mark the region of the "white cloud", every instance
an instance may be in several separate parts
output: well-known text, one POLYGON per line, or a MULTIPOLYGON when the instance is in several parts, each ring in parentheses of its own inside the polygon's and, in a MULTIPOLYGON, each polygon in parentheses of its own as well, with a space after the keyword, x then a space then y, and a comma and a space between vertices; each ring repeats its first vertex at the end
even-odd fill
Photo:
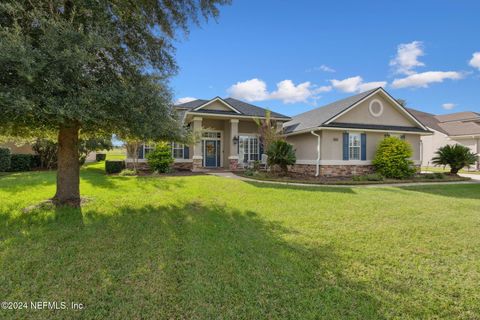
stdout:
POLYGON ((311 83, 307 82, 301 83, 296 86, 291 80, 284 80, 276 84, 278 89, 270 94, 270 99, 274 99, 281 100, 285 103, 293 103, 306 101, 312 94, 311 87, 311 83))
POLYGON ((469 62, 469 65, 473 67, 478 69, 480 72, 480 52, 474 52, 472 58, 469 62))
POLYGON ((326 65, 322 64, 321 66, 312 68, 306 70, 307 72, 320 71, 332 73, 336 72, 336 70, 326 65))
POLYGON ((459 72, 451 71, 444 72, 442 71, 431 71, 415 74, 410 75, 404 78, 399 79, 395 79, 392 83, 393 88, 419 87, 427 88, 431 83, 440 83, 447 79, 455 80, 463 78, 463 74, 459 72))
POLYGON ((335 80, 337 79, 329 80, 334 88, 344 92, 352 93, 355 92, 361 92, 370 90, 379 87, 383 87, 388 83, 384 81, 370 82, 364 82, 362 76, 355 76, 357 77, 352 77, 341 80, 335 80))
POLYGON ((424 56, 423 43, 419 41, 414 41, 410 43, 402 44, 398 45, 397 50, 397 54, 394 59, 390 60, 390 65, 396 69, 396 73, 410 75, 415 73, 414 68, 417 67, 424 66, 424 63, 418 61, 419 56, 424 56))
POLYGON ((289 103, 304 102, 318 94, 318 93, 330 91, 332 86, 327 86, 317 87, 309 82, 305 82, 295 85, 292 80, 284 80, 277 83, 277 89, 272 92, 268 92, 266 83, 262 80, 255 78, 242 82, 238 82, 230 87, 227 91, 232 97, 249 101, 260 101, 272 99, 280 100, 284 103, 289 103))
POLYGON ((191 97, 184 97, 177 99, 175 102, 175 104, 181 104, 196 100, 197 100, 197 98, 191 97))
POLYGON ((442 108, 446 110, 450 110, 454 108, 457 105, 453 103, 444 103, 443 105, 442 103, 442 108))
POLYGON ((265 82, 256 78, 242 82, 238 82, 230 87, 227 91, 233 98, 243 99, 249 101, 260 101, 267 100, 269 95, 267 91, 267 87, 265 82))

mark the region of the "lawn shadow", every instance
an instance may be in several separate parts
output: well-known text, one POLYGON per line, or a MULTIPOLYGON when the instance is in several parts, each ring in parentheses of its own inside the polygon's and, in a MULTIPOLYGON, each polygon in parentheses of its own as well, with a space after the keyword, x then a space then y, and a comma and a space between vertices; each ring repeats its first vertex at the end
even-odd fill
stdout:
POLYGON ((425 185, 402 187, 396 187, 399 189, 407 191, 411 191, 429 194, 460 199, 469 199, 480 200, 480 184, 475 184, 451 184, 450 185, 440 184, 425 185))
MULTIPOLYGON (((55 213, 56 219, 43 219, 22 216, 8 226, 12 232, 2 253, 2 278, 7 285, 0 288, 0 294, 5 300, 32 299, 77 301, 89 306, 80 315, 85 318, 100 317, 115 318, 248 319, 280 318, 301 319, 356 319, 361 318, 384 319, 381 304, 367 284, 352 280, 343 272, 346 268, 336 250, 328 245, 311 246, 287 239, 293 231, 276 222, 262 220, 255 211, 240 211, 217 205, 205 205, 199 202, 190 202, 180 206, 145 206, 140 208, 122 207, 115 212, 101 213, 86 209, 74 213, 66 209, 55 213)), ((68 319, 68 313, 43 311, 34 315, 43 319, 60 315, 68 319)))
POLYGON ((305 191, 318 192, 327 192, 340 193, 357 194, 351 187, 321 185, 303 186, 298 186, 290 184, 277 184, 274 182, 269 182, 267 181, 263 182, 259 182, 247 180, 242 181, 251 185, 259 188, 280 189, 289 189, 305 191))

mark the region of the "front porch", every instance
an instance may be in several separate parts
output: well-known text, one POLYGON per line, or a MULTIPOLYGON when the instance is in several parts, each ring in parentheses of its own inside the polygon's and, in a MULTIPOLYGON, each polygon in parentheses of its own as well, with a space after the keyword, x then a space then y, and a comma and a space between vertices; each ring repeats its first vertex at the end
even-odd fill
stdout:
POLYGON ((191 162, 193 171, 213 169, 222 169, 235 170, 242 169, 250 163, 261 159, 263 149, 259 139, 257 124, 251 119, 227 119, 219 117, 202 117, 194 116, 189 123, 192 129, 195 139, 195 143, 188 147, 192 150, 191 162))

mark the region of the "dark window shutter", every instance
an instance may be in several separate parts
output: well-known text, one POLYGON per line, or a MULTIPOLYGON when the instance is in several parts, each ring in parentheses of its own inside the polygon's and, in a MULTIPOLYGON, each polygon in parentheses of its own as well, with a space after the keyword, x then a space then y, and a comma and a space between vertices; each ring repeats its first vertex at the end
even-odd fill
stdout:
POLYGON ((343 160, 349 160, 349 134, 348 132, 344 132, 343 135, 343 160))
POLYGON ((362 133, 361 136, 361 160, 365 161, 366 159, 366 133, 362 133))
POLYGON ((261 140, 260 142, 260 138, 258 141, 259 145, 259 159, 260 161, 263 153, 264 155, 264 146, 262 142, 261 140))
POLYGON ((189 159, 189 146, 185 145, 184 146, 183 155, 185 156, 182 158, 186 159, 189 159))
POLYGON ((138 155, 138 159, 143 159, 144 157, 144 146, 143 144, 139 146, 137 151, 138 155))

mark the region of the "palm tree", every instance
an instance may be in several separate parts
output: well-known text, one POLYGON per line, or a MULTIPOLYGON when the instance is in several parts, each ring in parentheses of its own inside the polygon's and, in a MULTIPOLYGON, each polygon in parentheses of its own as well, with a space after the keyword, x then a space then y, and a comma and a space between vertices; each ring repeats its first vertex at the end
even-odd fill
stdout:
POLYGON ((450 174, 457 174, 459 170, 467 166, 473 165, 477 161, 477 156, 471 152, 469 148, 458 144, 453 145, 447 145, 438 149, 436 156, 432 159, 432 163, 436 165, 441 165, 446 166, 447 164, 450 168, 450 174))

